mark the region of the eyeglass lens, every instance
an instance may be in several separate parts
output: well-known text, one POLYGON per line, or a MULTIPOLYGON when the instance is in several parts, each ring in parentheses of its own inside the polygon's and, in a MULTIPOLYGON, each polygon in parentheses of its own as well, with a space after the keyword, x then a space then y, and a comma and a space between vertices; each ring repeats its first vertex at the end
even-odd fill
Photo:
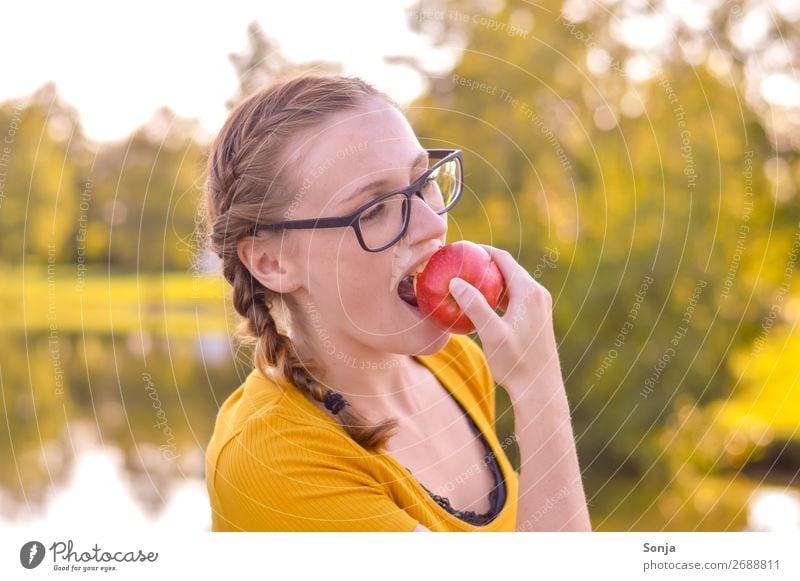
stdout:
MULTIPOLYGON (((381 202, 366 209, 358 218, 358 222, 364 244, 371 249, 379 249, 395 240, 400 236, 404 225, 403 204, 407 197, 401 193, 386 199, 381 202)), ((461 177, 461 169, 458 160, 454 159, 439 165, 425 181, 419 191, 424 201, 436 212, 440 212, 449 206, 457 195, 461 177)), ((435 165, 439 160, 432 160, 430 166, 435 165)))

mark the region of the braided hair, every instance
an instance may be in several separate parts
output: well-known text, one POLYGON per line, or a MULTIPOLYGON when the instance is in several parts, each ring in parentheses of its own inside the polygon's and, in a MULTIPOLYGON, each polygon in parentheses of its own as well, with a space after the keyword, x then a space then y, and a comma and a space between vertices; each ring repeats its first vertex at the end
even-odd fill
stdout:
POLYGON ((257 222, 279 221, 291 201, 289 194, 296 190, 284 164, 287 142, 301 131, 317 125, 332 113, 356 108, 366 97, 378 97, 399 108, 395 101, 357 76, 304 74, 277 82, 248 97, 234 108, 212 144, 208 156, 204 197, 202 203, 208 234, 206 238, 208 246, 221 259, 223 276, 231 284, 233 306, 241 318, 234 335, 242 342, 254 345, 252 364, 268 377, 270 368, 276 369, 297 389, 317 401, 339 418, 344 429, 359 444, 372 452, 385 445, 399 424, 393 417, 373 426, 340 395, 329 389, 318 379, 320 367, 313 358, 300 359, 291 338, 279 328, 303 327, 302 321, 293 319, 292 312, 297 306, 290 295, 276 292, 262 285, 239 258, 236 247, 241 239, 252 234, 252 226, 257 222))

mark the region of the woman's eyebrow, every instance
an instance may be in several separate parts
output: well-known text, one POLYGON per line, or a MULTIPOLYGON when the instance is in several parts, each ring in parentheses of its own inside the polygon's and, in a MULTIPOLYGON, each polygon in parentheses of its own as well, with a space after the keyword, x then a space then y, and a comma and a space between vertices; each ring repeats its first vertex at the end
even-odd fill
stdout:
MULTIPOLYGON (((381 178, 372 181, 358 188, 353 192, 341 201, 339 205, 343 205, 366 192, 374 188, 383 187, 387 187, 392 184, 387 179, 381 178)), ((427 151, 420 151, 409 167, 416 168, 425 162, 427 166, 429 155, 427 151)))

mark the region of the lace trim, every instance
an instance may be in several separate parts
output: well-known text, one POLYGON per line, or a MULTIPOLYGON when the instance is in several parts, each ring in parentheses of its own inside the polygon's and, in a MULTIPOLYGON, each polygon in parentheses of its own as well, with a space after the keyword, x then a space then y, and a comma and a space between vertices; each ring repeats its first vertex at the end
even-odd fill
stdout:
MULTIPOLYGON (((498 500, 502 487, 503 498, 502 502, 506 503, 506 482, 493 450, 480 429, 458 400, 453 398, 467 420, 472 430, 482 443, 487 453, 484 457, 484 463, 489 464, 493 474, 495 485, 489 494, 490 508, 488 512, 479 514, 474 511, 461 511, 452 507, 449 499, 431 492, 421 482, 417 481, 428 493, 434 501, 451 514, 466 522, 475 526, 480 526, 490 523, 497 517, 501 510, 498 500)), ((406 467, 409 473, 413 476, 411 470, 406 467)))
MULTIPOLYGON (((498 497, 501 485, 505 484, 499 482, 498 477, 501 473, 494 454, 491 450, 484 459, 488 465, 491 461, 495 485, 490 492, 489 496, 490 506, 489 510, 484 513, 478 513, 474 511, 462 511, 454 508, 448 498, 434 493, 425 487, 421 482, 419 483, 437 503, 448 512, 462 520, 475 526, 481 526, 489 523, 493 521, 499 513, 498 508, 498 497)), ((410 469, 406 468, 409 472, 413 475, 410 469)))

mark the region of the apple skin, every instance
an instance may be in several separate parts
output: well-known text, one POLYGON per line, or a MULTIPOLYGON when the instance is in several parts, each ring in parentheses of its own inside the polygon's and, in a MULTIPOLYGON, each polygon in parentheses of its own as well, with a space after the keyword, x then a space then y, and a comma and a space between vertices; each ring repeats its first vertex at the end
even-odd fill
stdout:
POLYGON ((442 247, 431 257, 415 280, 415 290, 417 303, 422 313, 438 326, 457 334, 466 334, 475 331, 475 326, 462 310, 449 291, 449 282, 456 277, 461 278, 479 290, 493 310, 499 305, 505 311, 509 305, 503 276, 489 254, 480 245, 467 241, 459 241, 442 247))

